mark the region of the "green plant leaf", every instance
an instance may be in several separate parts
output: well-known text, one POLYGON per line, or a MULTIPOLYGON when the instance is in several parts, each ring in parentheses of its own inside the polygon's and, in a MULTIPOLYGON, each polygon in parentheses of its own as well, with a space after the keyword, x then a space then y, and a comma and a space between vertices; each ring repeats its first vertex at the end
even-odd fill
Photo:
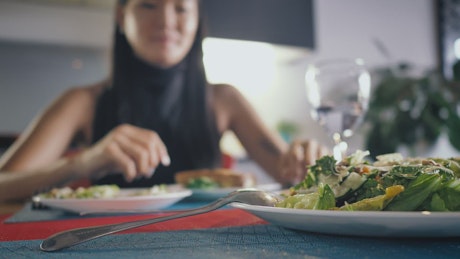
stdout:
POLYGON ((431 146, 436 142, 443 132, 447 132, 450 141, 453 147, 460 151, 460 119, 454 107, 460 98, 460 83, 447 82, 438 70, 427 71, 420 76, 415 77, 410 75, 412 67, 410 64, 402 63, 396 66, 378 69, 375 72, 381 79, 374 90, 365 121, 369 126, 366 138, 366 149, 370 150, 375 155, 394 152, 402 145, 414 150, 418 143, 426 143, 431 146))

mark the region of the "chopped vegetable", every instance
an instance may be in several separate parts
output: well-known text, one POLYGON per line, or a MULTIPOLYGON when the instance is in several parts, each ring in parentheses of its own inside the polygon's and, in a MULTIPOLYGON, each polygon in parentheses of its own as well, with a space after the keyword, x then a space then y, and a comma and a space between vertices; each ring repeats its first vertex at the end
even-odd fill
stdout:
POLYGON ((335 207, 335 199, 334 194, 328 185, 320 184, 318 191, 314 193, 304 194, 298 194, 288 197, 274 206, 279 207, 302 209, 311 209, 322 210, 329 209, 335 207))
POLYGON ((211 178, 203 176, 205 177, 201 177, 190 179, 189 183, 185 186, 188 188, 193 189, 208 189, 219 188, 219 184, 211 178))
POLYGON ((397 186, 392 186, 387 188, 384 195, 380 195, 370 198, 364 199, 354 203, 350 204, 346 204, 341 207, 340 206, 340 210, 355 211, 379 211, 384 209, 388 204, 388 203, 392 201, 395 196, 404 191, 404 187, 400 185, 395 185, 397 186))
POLYGON ((159 185, 155 185, 150 188, 140 189, 134 189, 135 191, 128 194, 119 192, 122 190, 116 185, 95 185, 88 187, 79 187, 75 189, 75 190, 69 187, 57 188, 53 188, 51 191, 38 195, 43 198, 62 199, 92 199, 109 198, 113 198, 123 196, 137 196, 154 195, 158 195, 163 194, 169 192, 167 184, 161 184, 159 185))
POLYGON ((55 188, 48 192, 41 195, 44 198, 68 199, 71 198, 81 199, 88 198, 110 198, 114 197, 119 194, 120 188, 116 185, 96 185, 85 188, 83 187, 79 187, 74 190, 69 187, 59 188, 55 188))

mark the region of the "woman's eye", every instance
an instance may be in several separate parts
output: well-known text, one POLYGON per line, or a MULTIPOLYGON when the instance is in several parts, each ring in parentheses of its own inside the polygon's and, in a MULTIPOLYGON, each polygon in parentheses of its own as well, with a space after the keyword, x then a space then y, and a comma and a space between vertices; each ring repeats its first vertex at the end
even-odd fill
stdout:
POLYGON ((189 11, 193 8, 191 3, 189 2, 181 2, 180 4, 176 4, 175 9, 177 13, 185 13, 189 11))
POLYGON ((157 5, 152 3, 144 2, 145 3, 141 3, 141 7, 147 9, 153 9, 157 7, 157 5))
POLYGON ((184 13, 187 12, 187 8, 182 6, 177 6, 176 8, 176 12, 180 13, 184 13))

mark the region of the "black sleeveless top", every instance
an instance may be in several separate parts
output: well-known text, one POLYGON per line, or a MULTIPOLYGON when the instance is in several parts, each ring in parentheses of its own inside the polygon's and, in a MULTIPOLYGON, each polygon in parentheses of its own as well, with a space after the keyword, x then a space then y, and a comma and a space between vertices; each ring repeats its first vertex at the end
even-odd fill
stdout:
POLYGON ((190 96, 198 94, 197 91, 202 91, 201 95, 205 96, 207 85, 192 86, 202 82, 189 82, 194 79, 189 77, 186 61, 168 69, 161 69, 153 67, 134 57, 130 61, 130 70, 127 74, 125 82, 120 82, 123 86, 115 84, 105 90, 98 99, 93 126, 93 144, 104 137, 111 129, 123 123, 127 123, 156 131, 166 146, 172 162, 167 168, 160 164, 151 178, 142 178, 129 183, 124 180, 123 175, 115 172, 100 179, 93 180, 93 184, 116 184, 123 188, 130 187, 147 187, 163 183, 174 183, 174 173, 183 170, 220 167, 220 159, 219 142, 220 136, 213 116, 208 120, 201 119, 214 113, 208 113, 202 109, 197 109, 190 96), (191 132, 196 132, 195 136, 191 135, 191 132))

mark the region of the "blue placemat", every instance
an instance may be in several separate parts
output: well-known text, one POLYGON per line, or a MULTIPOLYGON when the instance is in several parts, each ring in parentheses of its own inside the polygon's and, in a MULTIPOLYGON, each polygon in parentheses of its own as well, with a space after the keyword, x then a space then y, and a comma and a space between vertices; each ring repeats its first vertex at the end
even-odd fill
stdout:
MULTIPOLYGON (((37 221, 58 220, 80 218, 85 218, 106 216, 123 215, 133 215, 134 213, 122 213, 116 214, 112 213, 108 214, 98 214, 84 215, 82 216, 78 214, 64 211, 65 210, 53 209, 33 209, 31 203, 26 203, 24 207, 19 211, 4 221, 4 223, 9 223, 28 222, 37 221)), ((203 206, 209 203, 208 201, 202 201, 189 199, 185 199, 162 210, 163 211, 182 210, 195 208, 203 206)), ((143 214, 141 213, 135 213, 137 214, 143 214)))
POLYGON ((0 242, 0 258, 110 258, 189 258, 287 258, 446 258, 460 258, 460 239, 404 239, 345 237, 341 236, 325 235, 290 230, 272 225, 257 225, 255 226, 216 228, 214 229, 145 233, 113 235, 104 237, 74 246, 67 249, 52 253, 39 251, 39 245, 42 240, 6 242, 0 242))

